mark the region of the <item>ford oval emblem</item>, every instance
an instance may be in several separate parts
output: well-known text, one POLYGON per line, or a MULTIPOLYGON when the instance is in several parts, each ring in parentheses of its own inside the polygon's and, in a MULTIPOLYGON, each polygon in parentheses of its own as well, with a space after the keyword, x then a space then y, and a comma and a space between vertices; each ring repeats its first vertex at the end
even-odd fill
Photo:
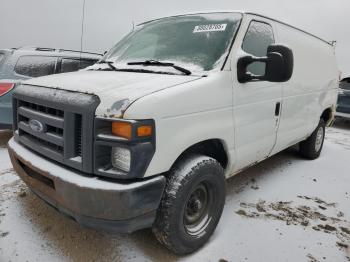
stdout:
POLYGON ((34 119, 30 119, 32 120, 29 120, 29 126, 32 130, 36 132, 43 133, 45 130, 44 125, 39 121, 34 119))

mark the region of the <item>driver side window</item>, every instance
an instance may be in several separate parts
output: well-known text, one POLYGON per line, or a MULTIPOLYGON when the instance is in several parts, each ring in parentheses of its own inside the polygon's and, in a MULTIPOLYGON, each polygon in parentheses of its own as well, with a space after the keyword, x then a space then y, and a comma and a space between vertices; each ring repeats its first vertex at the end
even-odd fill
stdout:
MULTIPOLYGON (((248 29, 243 41, 242 46, 243 51, 251 55, 258 57, 262 57, 266 56, 268 46, 274 43, 274 38, 272 26, 268 24, 263 22, 251 21, 248 29)), ((249 72, 255 75, 265 75, 265 63, 260 62, 256 62, 251 64, 247 68, 249 72)))

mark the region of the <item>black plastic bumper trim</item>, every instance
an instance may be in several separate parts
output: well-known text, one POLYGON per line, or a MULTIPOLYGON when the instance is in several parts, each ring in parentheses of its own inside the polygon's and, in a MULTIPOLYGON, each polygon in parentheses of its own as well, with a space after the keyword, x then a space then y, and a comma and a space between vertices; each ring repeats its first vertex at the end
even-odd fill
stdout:
POLYGON ((34 189, 31 189, 33 193, 48 204, 57 211, 76 222, 80 225, 84 227, 92 229, 101 230, 111 234, 124 233, 131 233, 143 229, 148 228, 152 226, 156 216, 156 210, 150 212, 146 214, 128 219, 122 220, 108 220, 100 219, 92 217, 80 215, 76 213, 71 212, 63 207, 58 205, 54 205, 51 200, 44 195, 34 189))

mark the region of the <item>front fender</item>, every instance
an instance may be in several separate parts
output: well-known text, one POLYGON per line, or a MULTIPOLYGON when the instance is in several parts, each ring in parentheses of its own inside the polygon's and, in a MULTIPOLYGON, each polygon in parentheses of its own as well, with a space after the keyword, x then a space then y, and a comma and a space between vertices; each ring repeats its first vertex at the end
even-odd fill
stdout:
POLYGON ((210 139, 220 139, 226 147, 229 160, 229 164, 228 171, 234 162, 233 151, 234 139, 232 85, 230 76, 231 72, 220 71, 198 80, 163 90, 144 97, 136 101, 124 114, 124 118, 131 119, 154 119, 156 128, 156 152, 146 172, 145 176, 149 176, 168 171, 177 158, 188 148, 196 143, 210 139))

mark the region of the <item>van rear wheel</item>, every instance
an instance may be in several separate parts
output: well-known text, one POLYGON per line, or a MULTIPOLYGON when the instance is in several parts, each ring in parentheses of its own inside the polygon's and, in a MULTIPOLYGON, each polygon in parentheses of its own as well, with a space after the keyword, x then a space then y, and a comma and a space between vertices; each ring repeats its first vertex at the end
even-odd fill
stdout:
POLYGON ((170 171, 166 186, 153 228, 154 233, 159 242, 175 253, 181 255, 192 253, 204 245, 213 233, 218 223, 222 213, 225 201, 225 181, 223 169, 219 163, 214 159, 206 156, 190 155, 185 160, 180 162, 170 171))
POLYGON ((319 157, 322 150, 325 136, 325 121, 321 118, 318 126, 308 139, 305 140, 300 143, 299 150, 300 153, 304 158, 312 160, 316 159, 319 157))

